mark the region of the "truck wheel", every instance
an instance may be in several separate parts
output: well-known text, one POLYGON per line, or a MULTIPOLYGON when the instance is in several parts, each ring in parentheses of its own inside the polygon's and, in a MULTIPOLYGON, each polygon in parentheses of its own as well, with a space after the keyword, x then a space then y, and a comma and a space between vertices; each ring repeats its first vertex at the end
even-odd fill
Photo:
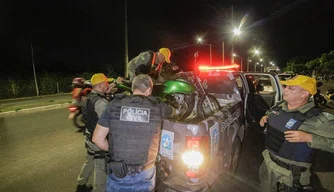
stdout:
POLYGON ((229 170, 230 174, 234 176, 236 174, 240 158, 241 150, 241 141, 239 137, 237 136, 233 144, 231 153, 229 161, 229 167, 228 172, 229 170))
POLYGON ((220 109, 220 105, 217 99, 212 95, 205 95, 201 97, 200 98, 197 104, 197 112, 198 116, 204 119, 206 119, 207 118, 220 109), (213 107, 214 110, 212 111, 207 100, 205 96, 207 96, 209 100, 209 101, 213 107))

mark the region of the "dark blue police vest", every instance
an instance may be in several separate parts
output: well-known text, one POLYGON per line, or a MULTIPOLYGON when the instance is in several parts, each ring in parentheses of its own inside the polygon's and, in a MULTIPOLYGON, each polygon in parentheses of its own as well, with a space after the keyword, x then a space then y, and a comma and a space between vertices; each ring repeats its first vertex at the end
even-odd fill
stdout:
POLYGON ((306 120, 321 113, 322 112, 320 108, 313 107, 305 113, 302 113, 298 111, 294 112, 286 112, 279 107, 276 106, 272 108, 272 112, 268 119, 268 125, 266 139, 266 148, 272 153, 280 157, 288 159, 299 162, 306 162, 310 163, 315 149, 310 148, 305 142, 301 143, 294 143, 286 141, 283 133, 288 130, 298 130, 302 123, 306 120))
POLYGON ((115 98, 110 105, 111 118, 109 122, 110 123, 109 136, 109 150, 112 160, 117 161, 123 160, 127 165, 142 165, 148 162, 153 164, 155 161, 159 146, 159 138, 161 131, 161 116, 160 105, 157 99, 148 97, 136 96, 137 95, 128 96, 121 94, 116 94, 115 98))

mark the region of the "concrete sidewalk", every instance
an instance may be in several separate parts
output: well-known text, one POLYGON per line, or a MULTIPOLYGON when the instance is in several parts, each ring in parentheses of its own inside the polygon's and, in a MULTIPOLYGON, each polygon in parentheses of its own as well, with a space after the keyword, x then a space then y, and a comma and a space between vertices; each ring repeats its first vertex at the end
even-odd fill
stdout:
POLYGON ((71 101, 71 93, 59 93, 61 94, 48 95, 36 97, 29 97, 10 99, 0 100, 0 117, 3 116, 14 115, 31 112, 38 111, 53 109, 58 108, 67 107, 70 105, 71 101))

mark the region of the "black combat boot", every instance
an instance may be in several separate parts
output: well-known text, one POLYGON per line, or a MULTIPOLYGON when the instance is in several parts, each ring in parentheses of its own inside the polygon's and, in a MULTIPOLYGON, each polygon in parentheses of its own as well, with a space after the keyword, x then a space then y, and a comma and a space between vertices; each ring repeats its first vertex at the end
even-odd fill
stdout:
POLYGON ((91 192, 93 188, 91 185, 77 185, 76 192, 91 192))

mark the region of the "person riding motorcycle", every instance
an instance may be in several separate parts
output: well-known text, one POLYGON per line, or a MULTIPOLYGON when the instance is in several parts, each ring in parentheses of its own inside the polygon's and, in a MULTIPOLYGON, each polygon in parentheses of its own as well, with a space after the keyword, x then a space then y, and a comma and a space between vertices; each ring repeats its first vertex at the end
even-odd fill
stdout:
POLYGON ((92 87, 88 84, 84 83, 87 81, 83 78, 81 77, 77 77, 72 80, 73 91, 72 89, 72 106, 77 106, 77 107, 81 105, 82 101, 82 97, 86 96, 87 95, 92 91, 92 87))

